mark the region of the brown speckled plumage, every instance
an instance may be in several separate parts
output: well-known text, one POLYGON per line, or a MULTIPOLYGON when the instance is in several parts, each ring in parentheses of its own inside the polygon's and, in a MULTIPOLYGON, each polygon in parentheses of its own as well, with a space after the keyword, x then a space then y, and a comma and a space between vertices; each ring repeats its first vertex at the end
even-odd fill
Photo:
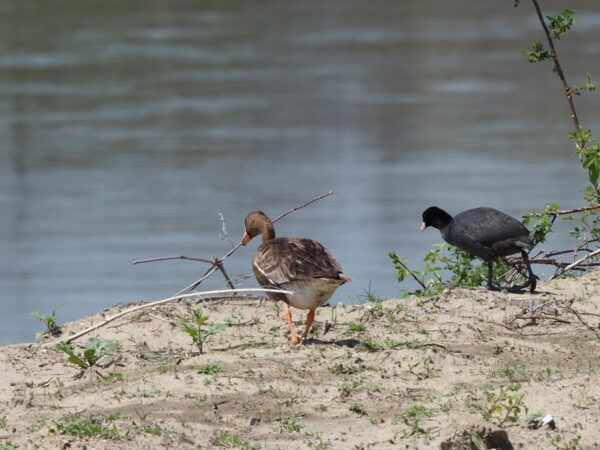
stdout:
MULTIPOLYGON (((340 281, 340 285, 349 280, 348 276, 344 274, 340 265, 322 244, 310 239, 302 238, 274 238, 261 243, 253 258, 253 270, 258 283, 264 287, 283 286, 289 282, 298 281, 308 281, 318 278, 328 278, 340 281)), ((270 297, 288 302, 284 294, 269 293, 270 297)))

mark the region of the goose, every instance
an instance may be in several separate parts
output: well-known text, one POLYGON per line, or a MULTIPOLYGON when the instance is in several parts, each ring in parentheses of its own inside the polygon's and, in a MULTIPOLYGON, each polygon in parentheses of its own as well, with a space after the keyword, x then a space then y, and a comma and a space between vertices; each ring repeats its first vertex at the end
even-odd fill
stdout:
POLYGON ((326 303, 337 288, 347 282, 351 281, 351 277, 344 273, 340 265, 323 245, 311 239, 276 237, 273 223, 263 211, 252 211, 245 217, 245 231, 242 241, 244 247, 253 238, 260 234, 262 241, 252 259, 253 272, 259 285, 266 288, 278 288, 292 291, 294 294, 267 293, 272 299, 285 302, 284 317, 289 327, 293 344, 300 344, 306 339, 313 323, 316 309, 326 303), (293 324, 290 307, 308 310, 306 325, 300 337, 293 324))
POLYGON ((521 286, 513 286, 510 290, 521 290, 529 286, 531 293, 535 291, 537 278, 532 271, 526 250, 533 248, 534 244, 529 235, 529 231, 521 222, 502 212, 488 207, 479 207, 465 211, 453 217, 445 211, 437 207, 430 207, 423 212, 422 219, 421 231, 430 226, 438 229, 446 242, 463 250, 472 255, 482 258, 488 264, 488 289, 494 289, 492 282, 492 267, 494 259, 520 252, 527 267, 528 273, 528 281, 521 286))

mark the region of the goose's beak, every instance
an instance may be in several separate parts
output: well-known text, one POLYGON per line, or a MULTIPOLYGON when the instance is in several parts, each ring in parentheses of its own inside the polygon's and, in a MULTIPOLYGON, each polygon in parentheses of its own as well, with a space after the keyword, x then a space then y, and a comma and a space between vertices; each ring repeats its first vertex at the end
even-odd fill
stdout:
POLYGON ((251 239, 250 235, 247 234, 249 233, 245 233, 242 240, 242 245, 246 246, 247 244, 251 239))
POLYGON ((424 221, 421 225, 420 230, 420 232, 423 232, 427 226, 424 221))

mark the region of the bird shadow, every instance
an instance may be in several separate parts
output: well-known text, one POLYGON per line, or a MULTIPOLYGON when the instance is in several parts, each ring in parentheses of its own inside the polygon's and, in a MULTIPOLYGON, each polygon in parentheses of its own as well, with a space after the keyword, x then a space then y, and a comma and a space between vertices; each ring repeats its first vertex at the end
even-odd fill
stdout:
POLYGON ((351 338, 345 339, 333 340, 335 339, 327 340, 316 338, 310 338, 304 341, 304 345, 336 345, 336 346, 352 348, 359 346, 366 346, 361 340, 351 338))

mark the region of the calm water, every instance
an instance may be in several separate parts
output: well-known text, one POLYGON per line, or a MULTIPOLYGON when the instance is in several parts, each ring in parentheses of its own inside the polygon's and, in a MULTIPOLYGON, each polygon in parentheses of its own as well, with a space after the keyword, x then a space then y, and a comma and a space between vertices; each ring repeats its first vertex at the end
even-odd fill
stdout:
MULTIPOLYGON (((549 65, 529 65, 519 52, 542 37, 530 4, 514 10, 511 2, 447 1, 398 2, 394 0, 264 1, 37 1, 3 0, 0 13, 0 343, 28 341, 41 326, 29 315, 33 311, 49 312, 56 306, 60 323, 120 302, 157 299, 174 293, 197 278, 206 267, 190 262, 166 262, 132 267, 133 258, 184 254, 203 258, 225 253, 230 245, 217 237, 222 228, 217 213, 224 213, 231 240, 240 240, 244 214, 258 208, 274 216, 332 188, 336 194, 283 220, 277 226, 278 235, 313 237, 327 245, 355 281, 337 292, 335 301, 356 301, 369 285, 382 297, 400 292, 387 253, 393 249, 418 266, 421 257, 441 236, 434 230, 419 235, 420 214, 426 206, 438 205, 453 213, 480 205, 494 206, 516 216, 550 201, 576 207, 585 181, 565 134, 571 129, 566 105, 549 65)), ((570 80, 581 84, 586 72, 600 74, 600 6, 595 0, 573 4, 584 16, 559 47, 570 80)), ((599 121, 598 96, 576 98, 582 122, 593 128, 599 121)), ((254 244, 237 252, 225 265, 235 275, 249 274, 254 244)), ((216 275, 204 287, 224 285, 216 275)), ((569 244, 556 238, 548 246, 555 248, 569 244)))

